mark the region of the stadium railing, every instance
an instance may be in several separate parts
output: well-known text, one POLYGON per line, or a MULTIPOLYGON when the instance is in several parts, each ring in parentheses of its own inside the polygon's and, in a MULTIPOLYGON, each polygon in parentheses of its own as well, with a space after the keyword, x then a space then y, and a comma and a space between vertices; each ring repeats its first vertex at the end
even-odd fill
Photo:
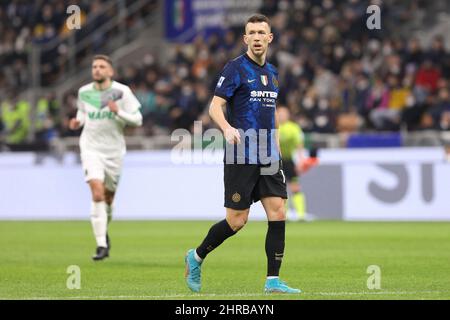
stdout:
MULTIPOLYGON (((423 147, 446 146, 450 145, 450 131, 431 131, 411 132, 403 132, 399 133, 402 142, 401 147, 423 147)), ((179 143, 177 139, 172 139, 170 135, 163 135, 149 136, 136 135, 126 137, 127 148, 130 150, 155 150, 170 149, 179 143)), ((326 148, 348 148, 347 142, 350 135, 345 133, 333 134, 309 133, 307 135, 308 142, 306 146, 308 148, 312 147, 321 149, 326 148)), ((63 153, 67 151, 78 151, 79 137, 66 137, 64 138, 56 138, 52 143, 52 152, 63 153)), ((372 133, 381 137, 384 133, 372 133)), ((188 138, 184 141, 191 141, 188 138)))

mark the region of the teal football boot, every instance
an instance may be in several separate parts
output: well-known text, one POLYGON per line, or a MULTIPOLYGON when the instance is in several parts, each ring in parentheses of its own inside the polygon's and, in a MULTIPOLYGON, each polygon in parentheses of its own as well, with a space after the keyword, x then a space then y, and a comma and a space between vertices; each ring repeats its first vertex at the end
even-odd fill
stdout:
POLYGON ((201 263, 198 262, 195 258, 195 249, 190 249, 187 253, 185 257, 185 262, 186 268, 185 273, 185 277, 187 285, 193 292, 199 292, 201 288, 201 263))
POLYGON ((289 286, 278 278, 275 278, 271 279, 267 279, 265 284, 265 288, 264 289, 265 293, 280 293, 297 294, 302 292, 300 291, 302 290, 289 287, 289 286))

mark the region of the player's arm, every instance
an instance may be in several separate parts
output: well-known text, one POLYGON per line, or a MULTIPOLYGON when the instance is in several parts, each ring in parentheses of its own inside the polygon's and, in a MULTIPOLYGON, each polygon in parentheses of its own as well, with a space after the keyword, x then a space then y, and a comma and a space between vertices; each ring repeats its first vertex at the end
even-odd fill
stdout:
POLYGON ((240 135, 238 130, 230 125, 230 123, 225 119, 224 110, 227 105, 227 101, 231 99, 240 85, 240 81, 241 77, 237 68, 233 63, 227 63, 222 72, 217 83, 214 93, 214 96, 211 102, 209 110, 209 114, 213 120, 222 131, 227 142, 231 144, 240 144, 240 135))
POLYGON ((141 113, 138 109, 141 107, 140 103, 131 91, 132 90, 128 89, 124 91, 123 101, 124 99, 124 109, 119 108, 115 101, 110 100, 108 103, 108 106, 111 112, 115 113, 117 117, 123 120, 127 125, 136 126, 141 126, 143 122, 143 118, 141 113))
POLYGON ((305 168, 304 169, 305 159, 306 161, 304 146, 304 135, 300 128, 295 136, 296 137, 297 151, 297 160, 296 169, 297 173, 299 173, 303 172, 305 168))
POLYGON ((302 142, 298 145, 297 150, 297 162, 296 169, 297 173, 300 173, 303 169, 303 164, 306 158, 305 159, 304 150, 304 145, 302 142))
POLYGON ((120 109, 114 101, 110 100, 108 103, 108 106, 111 111, 116 114, 116 116, 123 120, 124 120, 127 125, 136 126, 141 126, 143 121, 143 118, 141 113, 137 110, 133 112, 128 112, 124 110, 120 109))
POLYGON ((237 129, 232 127, 226 119, 223 111, 226 106, 227 101, 223 98, 218 96, 214 96, 211 102, 209 109, 209 115, 217 125, 222 131, 228 143, 235 144, 240 144, 240 135, 237 129))

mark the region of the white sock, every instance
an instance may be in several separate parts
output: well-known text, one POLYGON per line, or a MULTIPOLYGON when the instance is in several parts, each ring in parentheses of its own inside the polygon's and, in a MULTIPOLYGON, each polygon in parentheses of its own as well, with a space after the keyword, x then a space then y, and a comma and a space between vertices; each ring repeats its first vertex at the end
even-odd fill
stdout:
POLYGON ((197 262, 201 263, 203 260, 203 259, 199 257, 195 249, 194 254, 194 256, 197 262))
POLYGON ((267 276, 267 280, 274 279, 280 278, 277 276, 267 276))
POLYGON ((96 239, 97 245, 99 247, 107 247, 106 239, 107 227, 107 217, 106 204, 104 200, 99 202, 92 202, 91 207, 91 222, 93 229, 94 235, 96 239))

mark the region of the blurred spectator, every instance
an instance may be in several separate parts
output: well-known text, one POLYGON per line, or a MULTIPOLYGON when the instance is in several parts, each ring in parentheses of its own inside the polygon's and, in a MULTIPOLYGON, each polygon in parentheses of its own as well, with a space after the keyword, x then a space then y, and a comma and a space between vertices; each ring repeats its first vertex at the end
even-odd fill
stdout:
POLYGON ((30 126, 30 107, 29 103, 23 100, 16 101, 12 99, 4 101, 1 105, 1 117, 5 133, 5 141, 7 148, 13 151, 27 150, 27 142, 30 126))

